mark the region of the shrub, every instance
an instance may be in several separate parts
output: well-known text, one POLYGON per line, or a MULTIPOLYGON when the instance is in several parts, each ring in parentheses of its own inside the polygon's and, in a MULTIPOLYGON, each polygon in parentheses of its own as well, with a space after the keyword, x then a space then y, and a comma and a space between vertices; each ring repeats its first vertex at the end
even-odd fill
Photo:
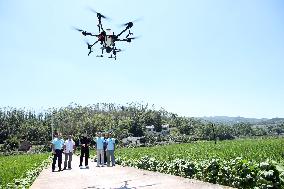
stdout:
POLYGON ((15 137, 11 137, 13 138, 10 138, 4 141, 4 143, 2 147, 2 151, 9 151, 7 152, 17 150, 19 147, 19 139, 15 137))

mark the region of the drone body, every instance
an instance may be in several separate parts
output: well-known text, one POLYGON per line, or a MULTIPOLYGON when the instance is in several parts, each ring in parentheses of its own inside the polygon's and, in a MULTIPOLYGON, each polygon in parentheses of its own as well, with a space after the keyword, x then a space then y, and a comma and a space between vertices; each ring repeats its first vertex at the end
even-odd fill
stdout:
POLYGON ((75 29, 80 32, 85 36, 93 36, 97 38, 95 42, 92 44, 86 42, 89 50, 88 57, 93 51, 93 46, 98 43, 101 45, 101 55, 97 55, 97 57, 103 57, 104 51, 111 55, 107 58, 112 58, 116 59, 117 52, 121 52, 121 49, 117 49, 115 45, 116 45, 116 42, 120 41, 129 42, 129 43, 134 39, 136 39, 136 37, 129 37, 134 34, 129 29, 133 27, 133 22, 129 22, 125 24, 122 25, 126 28, 119 33, 120 34, 115 35, 114 32, 110 33, 110 29, 105 29, 107 30, 109 34, 105 31, 102 25, 102 19, 108 19, 107 17, 91 9, 91 11, 97 14, 99 34, 95 34, 76 28, 75 29), (128 30, 128 34, 123 38, 120 38, 123 34, 127 32, 128 30))

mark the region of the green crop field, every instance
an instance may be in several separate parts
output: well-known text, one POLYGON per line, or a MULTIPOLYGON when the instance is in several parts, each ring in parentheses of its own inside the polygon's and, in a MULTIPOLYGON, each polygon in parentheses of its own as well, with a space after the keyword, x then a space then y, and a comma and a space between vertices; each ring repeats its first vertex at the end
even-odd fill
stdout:
POLYGON ((207 182, 223 184, 239 188, 252 188, 256 187, 263 188, 279 188, 283 187, 284 177, 284 172, 283 168, 284 162, 284 138, 276 139, 255 139, 237 140, 217 142, 216 146, 213 142, 196 142, 185 144, 176 144, 165 146, 134 148, 125 148, 117 150, 116 154, 119 164, 129 166, 170 174, 207 181, 207 182))
POLYGON ((20 155, 0 156, 0 188, 5 186, 9 183, 14 183, 15 179, 19 179, 26 176, 27 171, 37 168, 42 162, 48 158, 50 154, 44 153, 46 154, 40 154, 20 155))
POLYGON ((284 138, 277 139, 266 139, 252 140, 248 139, 244 140, 236 140, 217 142, 216 146, 213 142, 198 142, 183 144, 177 144, 165 146, 148 147, 148 148, 145 147, 133 149, 134 148, 123 148, 117 151, 117 155, 121 155, 126 156, 129 158, 138 158, 147 155, 162 160, 170 160, 178 158, 197 161, 198 160, 205 160, 211 158, 219 158, 227 160, 238 157, 242 157, 248 160, 263 161, 269 158, 283 164, 284 160, 284 138))

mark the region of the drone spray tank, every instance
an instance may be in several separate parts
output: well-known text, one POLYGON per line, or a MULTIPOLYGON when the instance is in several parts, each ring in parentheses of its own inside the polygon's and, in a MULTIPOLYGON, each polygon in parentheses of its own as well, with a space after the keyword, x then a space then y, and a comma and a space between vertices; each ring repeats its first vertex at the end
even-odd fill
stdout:
POLYGON ((105 41, 106 47, 106 51, 107 53, 111 53, 113 48, 112 47, 114 46, 114 42, 113 33, 111 30, 112 29, 105 29, 107 30, 106 33, 107 34, 106 37, 105 41))

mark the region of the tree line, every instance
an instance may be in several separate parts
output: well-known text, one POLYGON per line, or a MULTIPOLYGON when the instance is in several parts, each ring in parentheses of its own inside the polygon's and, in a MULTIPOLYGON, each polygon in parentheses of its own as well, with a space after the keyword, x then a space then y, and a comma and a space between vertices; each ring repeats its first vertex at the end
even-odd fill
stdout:
POLYGON ((136 103, 130 103, 126 105, 119 105, 112 103, 98 103, 93 105, 83 106, 76 104, 71 104, 67 107, 55 108, 51 108, 42 112, 37 112, 30 110, 20 109, 8 107, 0 109, 0 144, 13 137, 19 140, 26 140, 36 144, 46 144, 51 140, 52 128, 56 131, 60 132, 64 135, 72 134, 75 138, 80 136, 81 134, 86 133, 91 136, 95 136, 96 131, 109 131, 113 132, 116 138, 121 139, 130 136, 146 136, 146 126, 150 125, 154 125, 156 132, 162 131, 162 124, 169 124, 171 131, 171 135, 176 136, 190 136, 202 140, 212 140, 217 137, 221 140, 227 139, 231 139, 242 136, 260 136, 271 135, 276 132, 280 133, 284 131, 284 125, 283 123, 274 127, 255 127, 248 123, 240 123, 232 125, 218 124, 213 124, 204 120, 191 117, 183 117, 173 113, 169 112, 162 108, 156 110, 154 105, 150 106, 148 104, 136 103))

